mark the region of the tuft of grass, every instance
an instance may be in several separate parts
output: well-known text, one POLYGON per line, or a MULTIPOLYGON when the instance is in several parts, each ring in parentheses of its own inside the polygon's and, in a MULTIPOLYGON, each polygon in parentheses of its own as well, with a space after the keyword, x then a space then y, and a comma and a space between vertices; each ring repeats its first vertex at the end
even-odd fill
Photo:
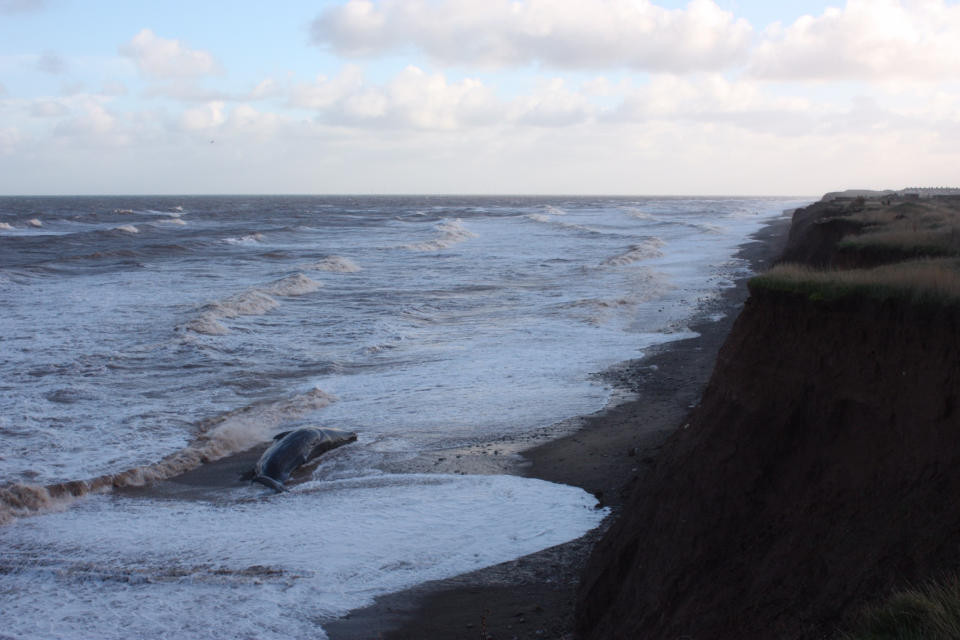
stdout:
POLYGON ((910 589, 895 593, 882 603, 864 609, 853 623, 849 631, 840 636, 838 640, 960 640, 960 579, 955 575, 938 582, 931 582, 920 588, 910 589))
POLYGON ((865 210, 852 215, 850 219, 861 223, 864 229, 860 234, 848 236, 839 243, 840 247, 851 249, 881 249, 892 250, 911 255, 927 255, 931 256, 960 255, 960 212, 954 207, 939 203, 902 203, 897 205, 877 210, 865 210))
POLYGON ((833 270, 819 270, 796 264, 780 264, 765 273, 750 280, 750 287, 803 294, 813 301, 830 300, 853 296, 860 296, 877 299, 902 299, 914 302, 930 302, 940 304, 960 304, 960 260, 952 258, 914 260, 889 264, 869 269, 833 270))

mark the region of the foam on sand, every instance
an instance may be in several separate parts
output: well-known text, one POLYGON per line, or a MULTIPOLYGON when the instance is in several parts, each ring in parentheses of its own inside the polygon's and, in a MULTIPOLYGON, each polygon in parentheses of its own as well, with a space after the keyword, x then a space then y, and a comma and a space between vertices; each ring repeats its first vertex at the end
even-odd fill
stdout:
POLYGON ((595 508, 595 498, 578 488, 513 476, 415 475, 378 476, 301 484, 288 493, 274 496, 256 492, 248 497, 222 503, 166 501, 101 496, 76 505, 72 510, 21 521, 0 530, 0 543, 7 551, 0 560, 0 592, 4 593, 4 632, 16 637, 179 638, 255 637, 263 640, 323 637, 322 622, 370 603, 376 596, 503 562, 579 537, 600 523, 607 511, 595 508))

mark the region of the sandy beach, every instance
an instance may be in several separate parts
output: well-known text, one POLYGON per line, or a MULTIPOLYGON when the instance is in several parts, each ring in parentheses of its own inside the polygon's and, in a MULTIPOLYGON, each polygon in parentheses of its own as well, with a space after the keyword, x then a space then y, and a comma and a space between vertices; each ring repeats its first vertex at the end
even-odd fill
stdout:
MULTIPOLYGON (((323 625, 332 640, 387 640, 572 638, 574 599, 580 573, 594 543, 613 520, 632 485, 641 481, 665 438, 675 429, 682 427, 685 416, 696 405, 713 368, 716 355, 748 294, 744 277, 704 310, 703 319, 690 327, 700 336, 652 348, 644 358, 625 362, 604 375, 630 399, 592 415, 569 420, 531 438, 423 459, 420 464, 456 473, 514 473, 584 488, 613 511, 602 526, 584 537, 510 562, 379 598, 374 605, 352 612, 348 617, 323 625)), ((741 247, 738 255, 749 262, 754 272, 767 268, 781 253, 791 221, 787 214, 772 221, 741 247)))

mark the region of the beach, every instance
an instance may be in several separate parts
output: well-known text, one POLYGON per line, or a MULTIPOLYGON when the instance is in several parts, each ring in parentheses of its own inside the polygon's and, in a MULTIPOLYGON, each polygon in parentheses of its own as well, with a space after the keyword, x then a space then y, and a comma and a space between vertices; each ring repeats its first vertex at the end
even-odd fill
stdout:
MULTIPOLYGON (((386 640, 572 638, 574 605, 580 574, 594 544, 615 519, 631 486, 642 482, 666 436, 682 426, 685 417, 696 404, 713 369, 716 356, 748 294, 745 277, 740 279, 705 311, 703 320, 690 326, 699 336, 666 344, 651 350, 644 358, 623 363, 607 373, 616 386, 634 397, 594 414, 572 420, 558 429, 576 428, 574 433, 522 448, 522 460, 503 466, 504 471, 580 487, 591 493, 613 512, 601 527, 580 538, 507 563, 378 598, 375 605, 351 612, 347 617, 324 625, 332 640, 363 640, 380 637, 386 640)), ((753 272, 765 270, 782 252, 790 225, 789 214, 770 221, 739 249, 738 256, 748 261, 753 272)), ((503 450, 516 449, 516 441, 504 443, 503 450)), ((467 465, 464 472, 476 470, 467 465)))
POLYGON ((259 638, 352 633, 373 638, 409 623, 417 638, 433 623, 469 633, 514 627, 559 634, 570 627, 571 599, 591 543, 608 527, 629 483, 640 482, 662 439, 697 401, 716 349, 743 300, 742 279, 764 265, 765 240, 740 244, 802 201, 789 198, 240 197, 144 198, 7 198, 0 293, 12 310, 5 320, 10 359, 0 365, 9 383, 0 435, 12 453, 5 458, 1 541, 12 549, 3 577, 14 637, 51 638, 70 633, 111 637, 114 616, 127 615, 126 634, 219 639, 225 629, 259 638), (283 496, 240 480, 277 432, 315 425, 357 432, 358 442, 328 452, 296 474, 283 496), (110 610, 89 605, 106 597, 114 603, 110 610), (44 614, 57 601, 57 616, 44 614))

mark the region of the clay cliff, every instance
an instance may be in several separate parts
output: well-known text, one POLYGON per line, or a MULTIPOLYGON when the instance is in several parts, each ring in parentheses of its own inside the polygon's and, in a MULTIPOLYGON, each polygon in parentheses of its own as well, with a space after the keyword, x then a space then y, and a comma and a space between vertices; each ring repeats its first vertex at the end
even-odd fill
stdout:
MULTIPOLYGON (((825 298, 762 286, 757 281, 721 352, 701 402, 671 438, 649 472, 640 478, 618 519, 594 551, 580 588, 577 613, 578 635, 585 639, 758 639, 830 638, 853 612, 891 591, 960 568, 960 308, 956 303, 916 302, 902 296, 874 297, 855 294, 825 298)), ((797 211, 786 254, 791 260, 820 265, 836 263, 839 239, 862 228, 830 202, 797 211)))

